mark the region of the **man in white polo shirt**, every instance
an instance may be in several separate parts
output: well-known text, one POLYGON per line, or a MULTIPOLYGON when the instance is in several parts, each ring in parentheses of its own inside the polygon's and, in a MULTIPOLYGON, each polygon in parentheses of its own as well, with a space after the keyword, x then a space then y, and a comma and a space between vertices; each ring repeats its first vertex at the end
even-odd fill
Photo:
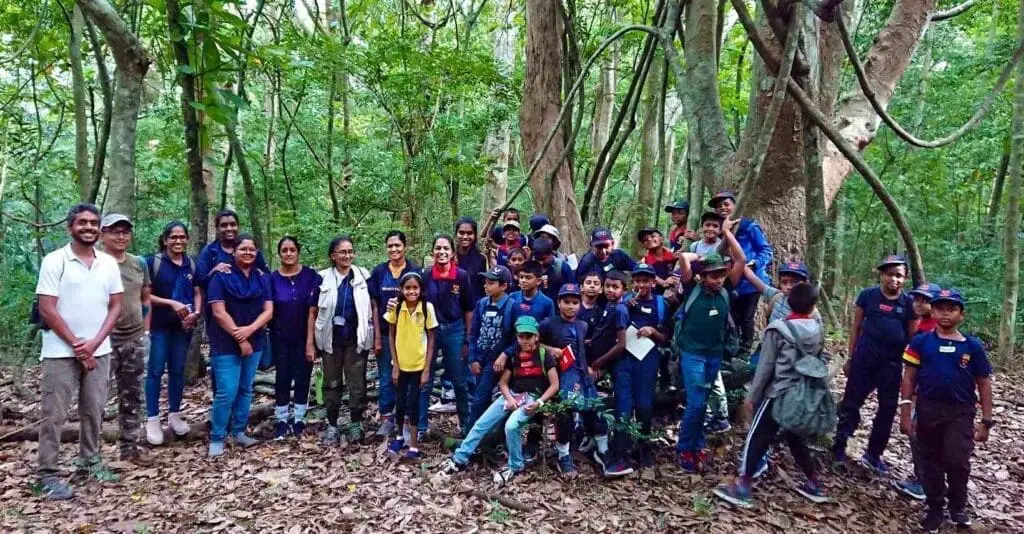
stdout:
POLYGON ((114 258, 94 248, 100 233, 100 212, 93 204, 78 204, 69 211, 67 221, 71 243, 50 253, 42 261, 36 292, 41 321, 44 325, 41 356, 42 364, 42 421, 39 432, 39 491, 47 499, 59 500, 72 498, 73 491, 59 476, 59 453, 60 433, 76 390, 80 388, 78 396, 80 423, 80 453, 75 465, 79 471, 88 473, 103 481, 114 481, 118 477, 103 467, 100 455, 100 434, 107 393, 111 348, 109 335, 119 316, 123 289, 118 265, 114 258))

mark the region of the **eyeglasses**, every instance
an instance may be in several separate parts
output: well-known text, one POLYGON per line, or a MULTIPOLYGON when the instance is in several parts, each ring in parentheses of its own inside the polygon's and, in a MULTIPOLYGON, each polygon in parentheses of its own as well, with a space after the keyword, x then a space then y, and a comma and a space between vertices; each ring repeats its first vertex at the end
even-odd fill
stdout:
POLYGON ((105 233, 114 236, 121 237, 130 236, 132 233, 130 229, 116 228, 108 229, 102 231, 105 233))

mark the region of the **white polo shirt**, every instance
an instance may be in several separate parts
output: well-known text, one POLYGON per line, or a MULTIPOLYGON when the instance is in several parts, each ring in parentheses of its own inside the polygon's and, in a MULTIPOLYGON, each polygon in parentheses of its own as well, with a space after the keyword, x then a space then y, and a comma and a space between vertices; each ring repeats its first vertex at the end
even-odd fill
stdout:
MULTIPOLYGON (((75 255, 69 244, 46 255, 41 264, 36 294, 57 297, 57 311, 77 338, 91 339, 98 333, 107 315, 111 295, 124 293, 118 265, 113 257, 95 249, 95 258, 90 268, 75 255)), ((43 330, 41 358, 74 358, 74 350, 51 330, 43 330)), ((96 350, 95 355, 102 356, 112 352, 109 335, 96 350)))

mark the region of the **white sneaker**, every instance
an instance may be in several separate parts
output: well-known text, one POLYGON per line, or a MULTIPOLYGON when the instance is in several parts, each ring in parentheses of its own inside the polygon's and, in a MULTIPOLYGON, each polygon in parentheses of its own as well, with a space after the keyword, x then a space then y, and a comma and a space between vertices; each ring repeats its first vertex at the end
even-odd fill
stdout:
POLYGON ((149 444, 156 446, 163 445, 164 437, 162 426, 159 417, 156 417, 148 417, 146 425, 146 437, 149 444))
POLYGON ((180 413, 170 413, 168 417, 168 423, 174 434, 178 436, 184 436, 188 434, 190 430, 190 426, 182 419, 180 413))
POLYGON ((457 412, 457 407, 455 403, 451 402, 445 403, 439 400, 430 406, 427 410, 431 413, 440 414, 448 414, 457 412))

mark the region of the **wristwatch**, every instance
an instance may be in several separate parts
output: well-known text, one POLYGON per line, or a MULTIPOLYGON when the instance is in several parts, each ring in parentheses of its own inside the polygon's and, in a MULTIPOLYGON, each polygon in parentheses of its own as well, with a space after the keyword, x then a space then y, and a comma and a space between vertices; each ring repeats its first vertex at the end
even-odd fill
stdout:
POLYGON ((994 420, 990 419, 987 420, 982 418, 981 423, 985 428, 989 430, 995 426, 996 426, 996 422, 994 420))

